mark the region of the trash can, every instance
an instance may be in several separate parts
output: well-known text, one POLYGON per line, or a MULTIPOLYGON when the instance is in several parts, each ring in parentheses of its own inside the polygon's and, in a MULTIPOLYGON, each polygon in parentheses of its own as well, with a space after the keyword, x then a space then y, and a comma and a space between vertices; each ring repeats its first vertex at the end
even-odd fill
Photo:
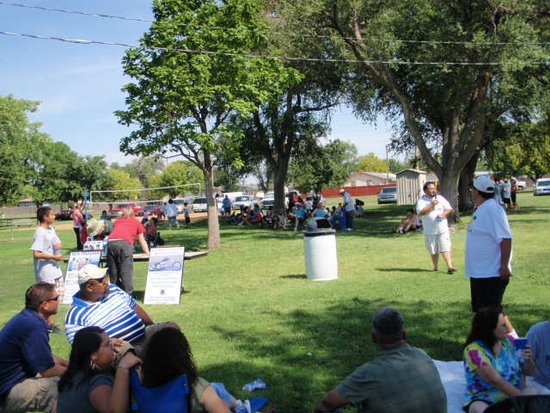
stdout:
POLYGON ((336 231, 332 229, 322 228, 313 228, 310 225, 304 233, 305 260, 306 264, 306 275, 309 280, 318 281, 324 281, 333 280, 338 278, 338 271, 336 247, 336 231))

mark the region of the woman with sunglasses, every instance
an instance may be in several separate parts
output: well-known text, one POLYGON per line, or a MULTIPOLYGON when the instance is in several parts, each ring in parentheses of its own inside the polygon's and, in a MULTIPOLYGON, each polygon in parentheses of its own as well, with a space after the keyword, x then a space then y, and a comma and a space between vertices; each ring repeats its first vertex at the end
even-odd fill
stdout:
POLYGON ((75 335, 71 352, 68 369, 61 378, 59 384, 59 392, 57 408, 57 413, 126 412, 128 408, 129 396, 129 370, 141 362, 133 353, 129 352, 118 363, 114 379, 110 373, 111 364, 114 358, 114 353, 111 340, 100 327, 87 327, 78 331, 75 335))

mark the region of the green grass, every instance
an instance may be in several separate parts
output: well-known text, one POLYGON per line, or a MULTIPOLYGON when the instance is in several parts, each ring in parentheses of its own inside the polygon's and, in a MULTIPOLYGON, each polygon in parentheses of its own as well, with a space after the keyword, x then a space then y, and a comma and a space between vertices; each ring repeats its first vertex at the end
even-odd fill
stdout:
MULTIPOLYGON (((238 398, 251 397, 241 390, 243 384, 261 375, 270 388, 262 393, 277 404, 281 413, 311 411, 324 392, 336 384, 356 367, 375 356, 376 350, 370 339, 371 314, 381 306, 392 305, 404 314, 411 344, 424 348, 434 359, 457 360, 461 358, 461 346, 468 332, 470 321, 469 284, 463 273, 465 229, 471 218, 465 216, 452 236, 454 262, 460 271, 451 277, 444 272, 434 273, 420 233, 399 236, 392 233, 406 207, 393 205, 377 206, 373 197, 366 197, 367 218, 357 219, 355 232, 337 234, 339 280, 327 282, 311 282, 306 279, 302 235, 294 232, 230 226, 221 222, 222 246, 205 257, 185 263, 185 293, 179 306, 144 306, 157 322, 171 320, 179 323, 190 340, 201 375, 211 381, 221 381, 238 398)), ((547 270, 550 208, 550 197, 536 197, 522 192, 519 198, 522 209, 509 214, 514 237, 514 275, 505 295, 506 308, 516 328, 523 334, 533 322, 550 318, 550 281, 547 270)), ((22 308, 24 290, 34 281, 30 247, 33 230, 17 232, 14 242, 0 232, 0 240, 3 287, 0 291, 0 326, 22 308)), ((190 229, 160 230, 167 243, 177 243, 194 250, 204 249, 206 242, 206 221, 193 223, 190 229)), ((63 336, 56 335, 51 338, 52 347, 58 355, 68 357, 69 347, 63 336)), ((146 264, 135 263, 136 290, 143 290, 145 284, 146 264)), ((59 232, 67 251, 75 244, 72 229, 59 232)), ((60 324, 66 310, 65 305, 57 317, 60 324)))

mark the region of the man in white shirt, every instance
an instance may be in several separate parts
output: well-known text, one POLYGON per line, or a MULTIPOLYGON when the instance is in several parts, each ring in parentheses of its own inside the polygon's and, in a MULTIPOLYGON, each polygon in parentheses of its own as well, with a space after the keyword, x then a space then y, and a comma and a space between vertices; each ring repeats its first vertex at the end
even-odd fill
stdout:
POLYGON ((471 188, 471 196, 476 208, 467 231, 465 257, 465 273, 470 279, 472 310, 476 312, 483 307, 500 307, 505 290, 509 282, 511 275, 512 235, 505 211, 493 197, 496 189, 496 184, 489 176, 483 175, 475 178, 471 188))
POLYGON ((425 244, 431 256, 434 271, 438 271, 439 254, 442 254, 448 268, 448 273, 451 274, 457 270, 453 267, 451 256, 451 242, 447 218, 453 211, 452 207, 446 199, 442 196, 437 194, 437 190, 434 182, 426 182, 423 187, 424 194, 418 201, 416 205, 417 213, 422 220, 425 239, 425 244))

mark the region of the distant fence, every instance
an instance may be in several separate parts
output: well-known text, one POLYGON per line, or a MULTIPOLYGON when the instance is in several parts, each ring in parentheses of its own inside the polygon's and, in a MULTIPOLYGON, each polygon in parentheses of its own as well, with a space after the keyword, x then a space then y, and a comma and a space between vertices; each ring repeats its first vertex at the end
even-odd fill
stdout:
POLYGON ((339 192, 340 189, 343 188, 353 197, 366 196, 376 195, 380 192, 381 188, 388 186, 389 185, 371 185, 367 186, 345 187, 329 188, 322 190, 322 196, 326 198, 332 197, 336 197, 341 196, 339 192))

